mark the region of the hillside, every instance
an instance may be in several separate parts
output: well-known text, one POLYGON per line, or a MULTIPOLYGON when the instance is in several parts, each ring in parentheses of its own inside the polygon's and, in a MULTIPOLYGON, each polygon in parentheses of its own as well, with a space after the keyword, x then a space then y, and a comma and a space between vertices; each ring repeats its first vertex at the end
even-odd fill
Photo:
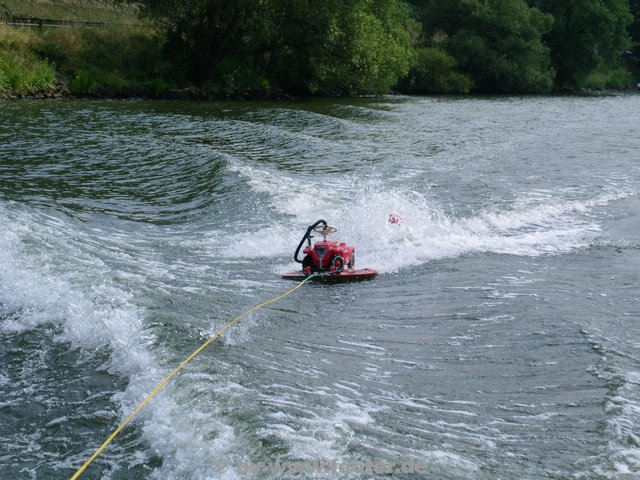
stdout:
POLYGON ((161 40, 138 19, 137 9, 128 4, 114 5, 112 1, 88 0, 59 0, 55 1, 33 0, 0 0, 0 98, 45 97, 71 94, 82 96, 104 95, 109 96, 116 94, 130 96, 141 91, 153 93, 156 89, 165 87, 160 70, 164 65, 160 56, 161 40))
POLYGON ((95 22, 107 24, 132 25, 140 24, 137 14, 137 8, 129 4, 121 4, 115 5, 112 1, 104 0, 0 0, 0 15, 5 21, 30 19, 47 20, 66 22, 95 22))

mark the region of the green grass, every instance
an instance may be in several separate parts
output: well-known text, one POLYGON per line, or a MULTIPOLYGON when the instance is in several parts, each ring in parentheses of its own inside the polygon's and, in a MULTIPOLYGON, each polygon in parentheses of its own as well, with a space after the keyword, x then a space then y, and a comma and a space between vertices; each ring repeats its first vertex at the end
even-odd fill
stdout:
POLYGON ((130 25, 138 25, 142 23, 137 16, 138 10, 135 6, 125 3, 116 5, 110 0, 0 0, 0 16, 7 15, 44 19, 81 22, 98 22, 107 24, 130 25))
POLYGON ((50 89, 56 85, 56 73, 53 67, 48 63, 29 56, 23 57, 8 54, 5 52, 0 52, 0 93, 7 94, 27 94, 50 89))
POLYGON ((82 96, 125 94, 136 90, 153 94, 169 88, 165 80, 169 75, 170 67, 162 55, 162 39, 138 18, 138 8, 127 3, 114 4, 113 0, 0 0, 0 17, 8 18, 17 16, 48 20, 59 20, 71 22, 70 26, 23 27, 0 24, 0 94, 4 96, 11 95, 27 95, 53 88, 62 83, 74 94, 82 96), (82 22, 99 22, 105 24, 97 28, 82 26, 82 22))
POLYGON ((0 25, 0 95, 26 95, 55 87, 59 83, 64 83, 72 93, 79 96, 124 95, 133 91, 143 91, 153 96, 169 87, 165 81, 171 69, 162 56, 162 40, 149 29, 140 27, 83 28, 22 28, 0 25))
POLYGON ((57 84, 57 77, 54 67, 45 59, 39 57, 33 50, 37 42, 31 32, 4 26, 0 26, 0 94, 27 94, 52 88, 57 84))

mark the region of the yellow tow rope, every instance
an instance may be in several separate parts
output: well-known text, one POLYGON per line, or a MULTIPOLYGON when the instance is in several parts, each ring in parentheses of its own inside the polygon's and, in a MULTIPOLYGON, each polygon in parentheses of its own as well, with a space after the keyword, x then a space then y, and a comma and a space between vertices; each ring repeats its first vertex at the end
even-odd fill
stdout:
POLYGON ((257 310, 282 299, 286 297, 301 287, 315 276, 315 274, 306 278, 294 287, 285 293, 255 306, 237 316, 225 325, 190 355, 163 380, 157 386, 122 423, 107 439, 70 479, 76 480, 87 468, 105 449, 113 440, 131 421, 154 396, 181 370, 194 358, 216 339, 226 332, 234 324, 244 317, 257 310))

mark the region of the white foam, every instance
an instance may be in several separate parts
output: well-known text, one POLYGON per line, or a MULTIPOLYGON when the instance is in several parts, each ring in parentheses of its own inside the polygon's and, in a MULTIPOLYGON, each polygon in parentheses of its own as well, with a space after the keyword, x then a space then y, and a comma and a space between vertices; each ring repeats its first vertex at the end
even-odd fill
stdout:
POLYGON ((283 428, 273 425, 259 431, 258 435, 262 437, 276 437, 288 446, 287 457, 298 460, 321 461, 331 461, 344 456, 350 439, 354 434, 354 426, 360 426, 374 423, 370 414, 379 409, 372 406, 353 402, 340 396, 335 396, 335 403, 329 406, 331 402, 325 401, 327 408, 306 417, 299 417, 294 420, 300 425, 293 431, 289 428, 283 428))
MULTIPOLYGON (((4 253, 0 258, 0 300, 11 317, 2 323, 1 329, 6 332, 25 331, 44 323, 60 324, 66 333, 61 340, 72 341, 75 346, 92 349, 108 346, 112 347, 116 355, 123 351, 142 359, 146 350, 140 343, 144 343, 145 337, 142 327, 142 313, 133 303, 132 295, 108 281, 104 276, 104 265, 97 257, 92 264, 88 252, 81 252, 68 241, 69 225, 65 225, 61 219, 32 213, 12 211, 1 209, 0 217, 7 228, 0 233, 0 247, 4 253)), ((130 358, 122 359, 122 365, 131 365, 130 358)))
MULTIPOLYGON (((163 458, 163 468, 153 472, 150 478, 175 479, 184 478, 187 465, 189 477, 206 479, 211 478, 233 479, 238 477, 231 459, 235 456, 238 447, 235 429, 223 421, 224 416, 221 411, 221 406, 215 404, 210 395, 212 390, 222 388, 219 383, 206 382, 203 386, 200 378, 197 383, 209 390, 207 395, 202 395, 197 386, 182 389, 169 387, 170 394, 163 395, 145 415, 144 433, 154 452, 163 458)), ((236 385, 225 390, 238 390, 231 395, 239 395, 241 388, 236 385)))
POLYGON ((640 443, 640 434, 638 434, 638 424, 640 420, 640 402, 638 398, 640 391, 640 372, 629 371, 622 374, 624 382, 606 404, 605 410, 608 415, 608 428, 611 438, 609 445, 610 454, 616 475, 640 475, 640 451, 637 447, 640 443))
MULTIPOLYGON (((66 342, 90 354, 95 350, 108 349, 112 358, 106 366, 110 372, 129 378, 127 389, 113 395, 112 399, 121 406, 122 419, 132 411, 175 365, 163 366, 161 350, 149 348, 155 338, 144 326, 145 312, 135 304, 133 293, 122 288, 109 279, 116 273, 99 261, 91 262, 91 251, 79 251, 82 241, 68 242, 69 231, 73 231, 77 241, 83 235, 71 219, 58 218, 54 224, 37 212, 19 211, 0 205, 0 219, 5 227, 0 233, 0 247, 4 253, 0 257, 0 307, 5 318, 0 325, 4 333, 27 331, 46 323, 59 325, 63 333, 51 340, 66 342)), ((183 468, 184 455, 206 449, 208 456, 199 460, 195 456, 187 462, 196 472, 210 471, 212 455, 230 445, 234 435, 231 428, 210 418, 209 413, 190 408, 188 413, 175 399, 175 390, 162 393, 142 411, 137 421, 145 421, 144 435, 154 451, 164 457, 169 471, 178 464, 183 468), (216 432, 215 438, 194 437, 190 429, 194 425, 210 425, 216 432), (183 424, 186 428, 175 428, 183 424)), ((163 474, 163 478, 180 478, 181 474, 170 477, 163 474)), ((231 472, 228 478, 234 478, 231 472)))
MULTIPOLYGON (((267 194, 275 210, 292 218, 291 223, 266 226, 248 238, 244 235, 232 239, 232 247, 223 254, 236 258, 281 257, 292 253, 307 225, 319 218, 323 218, 340 229, 337 237, 356 247, 357 266, 376 268, 383 272, 394 272, 406 267, 420 265, 435 260, 479 252, 527 256, 563 253, 590 245, 600 232, 600 226, 590 213, 596 208, 629 196, 630 192, 614 191, 581 200, 569 200, 536 190, 521 194, 517 201, 498 210, 486 210, 464 215, 447 213, 426 193, 390 188, 374 176, 366 180, 335 175, 319 180, 315 177, 278 171, 262 165, 256 166, 234 161, 230 168, 244 176, 255 191, 267 194), (388 224, 389 213, 399 214, 402 220, 399 224, 388 224)), ((282 271, 296 267, 292 262, 282 267, 282 271)))

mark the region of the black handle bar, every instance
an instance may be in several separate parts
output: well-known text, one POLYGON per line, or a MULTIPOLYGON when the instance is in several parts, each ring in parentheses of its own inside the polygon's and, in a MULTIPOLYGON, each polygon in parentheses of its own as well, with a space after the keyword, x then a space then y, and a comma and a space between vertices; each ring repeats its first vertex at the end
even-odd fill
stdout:
POLYGON ((312 239, 311 233, 318 225, 323 224, 326 228, 327 222, 323 219, 316 221, 313 225, 309 226, 305 234, 301 240, 295 252, 294 256, 294 260, 298 263, 303 263, 303 260, 298 259, 299 252, 303 245, 306 240, 310 246, 311 244, 311 237, 312 239))

